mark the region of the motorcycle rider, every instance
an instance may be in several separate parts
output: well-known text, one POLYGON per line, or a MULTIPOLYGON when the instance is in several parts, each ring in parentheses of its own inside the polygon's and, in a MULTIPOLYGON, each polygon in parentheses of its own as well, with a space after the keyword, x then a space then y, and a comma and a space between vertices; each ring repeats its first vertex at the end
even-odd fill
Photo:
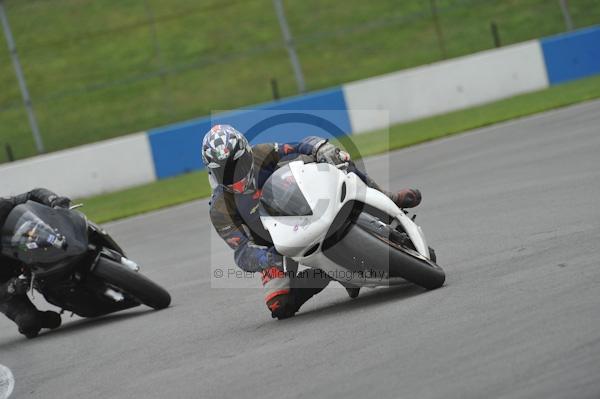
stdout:
MULTIPOLYGON (((4 256, 0 252, 0 311, 17 324, 19 332, 28 337, 35 337, 42 328, 59 328, 62 319, 58 313, 51 311, 38 311, 28 297, 27 292, 30 287, 29 280, 19 276, 21 272, 21 266, 18 261, 4 256)), ((39 188, 13 197, 0 198, 0 229, 4 224, 9 214, 13 208, 28 201, 34 201, 48 206, 69 208, 70 204, 70 198, 59 196, 47 189, 39 188)), ((0 241, 0 251, 2 245, 0 241)))
MULTIPOLYGON (((234 251, 234 259, 238 267, 248 272, 260 272, 265 293, 265 302, 273 317, 281 319, 293 316, 306 301, 325 288, 332 279, 319 269, 308 269, 296 274, 298 265, 290 259, 285 259, 288 273, 284 273, 284 260, 274 247, 269 234, 262 225, 258 212, 261 189, 268 178, 277 168, 278 163, 296 157, 301 157, 306 161, 336 164, 347 162, 366 184, 383 192, 401 208, 416 207, 421 201, 421 193, 415 189, 404 189, 395 193, 383 191, 374 181, 354 167, 348 154, 322 138, 314 136, 306 137, 298 143, 279 144, 275 143, 250 145, 245 136, 230 125, 215 125, 204 137, 202 147, 202 159, 208 170, 213 193, 210 204, 210 218, 218 234, 234 251)), ((359 288, 345 286, 351 298, 358 296, 359 288)))

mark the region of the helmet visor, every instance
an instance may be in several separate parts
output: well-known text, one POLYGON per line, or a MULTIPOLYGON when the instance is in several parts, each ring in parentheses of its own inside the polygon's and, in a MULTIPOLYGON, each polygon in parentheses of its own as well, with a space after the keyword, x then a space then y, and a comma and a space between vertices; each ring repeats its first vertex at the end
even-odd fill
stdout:
POLYGON ((250 152, 247 151, 237 159, 229 158, 224 165, 216 168, 211 168, 211 172, 219 183, 225 186, 231 186, 245 179, 250 180, 251 171, 252 171, 253 158, 250 152))

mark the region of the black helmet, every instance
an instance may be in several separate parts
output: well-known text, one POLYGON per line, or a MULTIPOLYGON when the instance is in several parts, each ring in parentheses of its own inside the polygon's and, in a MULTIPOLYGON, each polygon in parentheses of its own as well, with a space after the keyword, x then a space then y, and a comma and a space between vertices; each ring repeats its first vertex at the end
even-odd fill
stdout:
POLYGON ((244 193, 253 183, 253 162, 252 149, 248 141, 243 134, 238 131, 230 125, 215 125, 204 137, 202 147, 202 155, 203 161, 209 172, 218 184, 223 186, 227 190, 231 192, 244 193))

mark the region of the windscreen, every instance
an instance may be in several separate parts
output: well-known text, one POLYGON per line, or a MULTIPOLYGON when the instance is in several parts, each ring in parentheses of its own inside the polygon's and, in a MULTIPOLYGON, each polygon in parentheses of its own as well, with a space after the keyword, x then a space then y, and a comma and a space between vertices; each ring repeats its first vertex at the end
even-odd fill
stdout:
POLYGON ((286 165, 275 172, 267 181, 263 187, 260 202, 261 214, 273 216, 307 216, 313 214, 311 208, 305 198, 292 173, 290 166, 286 165))
POLYGON ((66 245, 66 239, 47 224, 31 211, 24 211, 17 220, 12 230, 7 230, 3 231, 2 242, 2 252, 7 255, 21 259, 28 258, 27 254, 42 253, 48 257, 48 250, 55 249, 62 250, 66 245))
POLYGON ((16 206, 10 213, 2 227, 1 236, 1 249, 3 255, 20 261, 28 265, 37 264, 48 264, 61 261, 67 258, 84 254, 88 250, 87 224, 86 219, 75 212, 63 209, 53 209, 38 203, 28 201, 27 203, 16 206))

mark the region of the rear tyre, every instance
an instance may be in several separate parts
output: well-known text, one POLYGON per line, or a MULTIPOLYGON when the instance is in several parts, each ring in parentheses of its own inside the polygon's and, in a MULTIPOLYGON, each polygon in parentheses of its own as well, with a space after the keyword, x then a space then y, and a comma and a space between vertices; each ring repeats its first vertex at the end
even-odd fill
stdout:
POLYGON ((142 303, 156 310, 167 308, 170 304, 171 300, 170 294, 164 289, 144 276, 127 268, 120 264, 101 256, 92 273, 96 276, 105 281, 105 282, 118 288, 137 299, 142 303))

